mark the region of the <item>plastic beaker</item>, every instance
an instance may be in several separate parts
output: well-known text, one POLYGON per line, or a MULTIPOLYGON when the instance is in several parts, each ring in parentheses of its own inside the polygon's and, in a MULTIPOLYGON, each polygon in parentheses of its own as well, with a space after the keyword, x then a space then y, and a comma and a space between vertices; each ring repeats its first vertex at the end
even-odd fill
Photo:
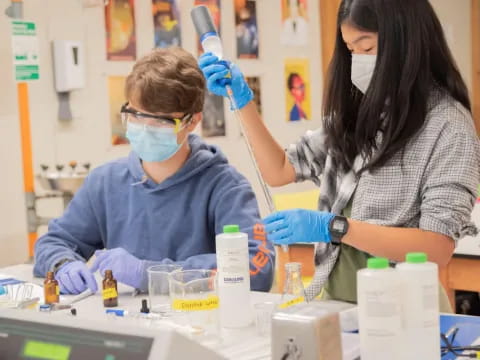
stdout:
POLYGON ((200 336, 206 339, 215 341, 219 341, 219 300, 217 290, 217 281, 216 272, 212 270, 187 270, 183 271, 177 271, 170 274, 170 294, 172 310, 186 316, 188 324, 195 330, 195 335, 200 336))
POLYGON ((255 319, 256 327, 258 335, 263 336, 270 335, 271 331, 271 323, 273 312, 276 310, 277 304, 273 302, 261 302, 254 304, 255 315, 255 319))
POLYGON ((181 270, 182 266, 173 264, 158 265, 152 266, 147 269, 148 277, 148 287, 149 293, 150 309, 152 312, 167 315, 171 310, 169 291, 169 276, 172 272, 181 270))

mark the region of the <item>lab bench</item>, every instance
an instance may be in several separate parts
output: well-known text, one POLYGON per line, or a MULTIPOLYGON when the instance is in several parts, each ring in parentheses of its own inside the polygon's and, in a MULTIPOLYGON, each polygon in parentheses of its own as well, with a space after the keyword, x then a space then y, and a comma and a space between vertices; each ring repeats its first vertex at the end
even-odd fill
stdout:
MULTIPOLYGON (((69 310, 54 311, 49 314, 42 314, 34 310, 13 310, 21 313, 18 317, 27 320, 31 318, 42 319, 40 325, 48 325, 54 318, 56 324, 75 328, 81 324, 87 330, 89 322, 100 323, 100 327, 94 328, 97 332, 102 329, 109 329, 118 332, 117 336, 135 336, 146 335, 144 339, 151 335, 159 338, 160 328, 146 326, 130 327, 130 323, 121 321, 124 319, 107 318, 100 293, 96 294, 80 301, 74 305, 77 312, 75 317, 70 314, 69 310)), ((207 347, 220 356, 219 359, 251 360, 264 360, 271 359, 271 340, 269 336, 258 336, 254 323, 248 327, 240 329, 222 329, 221 335, 222 341, 207 347)), ((480 318, 468 317, 453 315, 441 315, 441 330, 443 334, 456 325, 465 323, 472 324, 477 324, 473 331, 468 331, 462 324, 455 344, 467 345, 480 340, 480 318)), ((119 283, 118 291, 119 295, 119 308, 138 312, 141 306, 141 299, 148 297, 145 293, 132 297, 133 289, 119 283)), ((6 275, 42 286, 43 279, 32 277, 32 265, 22 264, 0 269, 0 275, 6 275)), ((358 334, 344 334, 342 338, 344 349, 343 360, 349 360, 359 359, 358 334)), ((280 294, 252 292, 252 303, 271 301, 279 301, 280 294)), ((338 306, 339 311, 343 308, 349 308, 348 304, 343 304, 336 302, 331 302, 334 306, 338 306)), ((201 359, 202 346, 196 350, 198 355, 197 359, 201 359)), ((445 360, 454 359, 453 355, 449 354, 441 358, 445 360)), ((9 319, 4 316, 2 326, 9 319)), ((37 343, 34 346, 43 346, 37 343)), ((2 311, 0 311, 0 319, 2 316, 2 311)), ((68 301, 68 296, 63 297, 68 301)))
MULTIPOLYGON (((254 324, 248 327, 240 329, 222 329, 221 334, 222 342, 207 346, 225 359, 246 360, 254 360, 271 359, 271 340, 269 335, 263 336, 258 335, 254 324)), ((81 324, 85 327, 88 321, 105 324, 95 329, 97 330, 110 326, 110 328, 123 331, 125 335, 135 335, 136 333, 129 334, 119 327, 128 328, 129 321, 121 322, 128 319, 116 319, 106 316, 101 295, 99 292, 80 301, 74 305, 77 314, 74 318, 68 310, 53 311, 49 314, 41 314, 34 310, 13 310, 22 312, 23 319, 28 320, 28 316, 35 317, 38 322, 38 317, 44 315, 45 323, 52 319, 57 319, 56 323, 74 327, 81 324)), ((142 299, 148 298, 148 294, 133 295, 133 288, 119 284, 118 288, 119 298, 119 307, 128 311, 139 311, 142 299)), ((22 264, 11 267, 0 268, 0 275, 6 275, 39 285, 43 285, 43 279, 32 277, 32 265, 22 264)), ((359 356, 358 335, 354 334, 342 334, 345 343, 349 343, 350 348, 344 352, 343 360, 354 360, 359 356)), ((280 294, 257 292, 251 292, 251 298, 252 304, 260 302, 272 301, 276 302, 280 299, 280 294)), ((158 333, 159 330, 143 326, 143 330, 138 330, 138 334, 150 331, 158 333)), ((330 302, 335 306, 342 308, 351 308, 351 305, 338 303, 330 302)), ((62 296, 62 299, 68 300, 69 296, 62 296)), ((96 282, 101 284, 99 277, 96 282)), ((0 310, 0 318, 2 313, 0 310)))

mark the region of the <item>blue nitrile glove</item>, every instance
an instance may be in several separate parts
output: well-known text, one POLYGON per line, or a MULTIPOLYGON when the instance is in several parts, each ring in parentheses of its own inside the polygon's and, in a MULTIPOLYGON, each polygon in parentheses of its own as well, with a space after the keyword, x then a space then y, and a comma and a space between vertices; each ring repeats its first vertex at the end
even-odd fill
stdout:
POLYGON ((320 242, 329 243, 331 239, 329 228, 330 223, 335 215, 331 213, 301 209, 280 211, 272 214, 264 219, 265 229, 268 239, 272 241, 275 245, 286 245, 298 243, 309 243, 320 242))
POLYGON ((135 288, 140 288, 145 274, 144 267, 144 262, 122 248, 113 248, 115 249, 103 250, 97 250, 95 253, 96 258, 91 269, 92 273, 98 270, 103 277, 106 270, 111 270, 115 279, 120 282, 135 288))
POLYGON ((84 292, 88 288, 94 293, 98 290, 96 280, 93 274, 84 262, 78 260, 78 261, 67 262, 60 267, 54 276, 59 283, 61 293, 66 294, 78 294, 84 292))
POLYGON ((216 56, 209 52, 200 56, 199 61, 199 66, 203 73, 207 81, 207 87, 210 92, 218 96, 228 97, 226 87, 227 83, 232 89, 235 101, 238 109, 242 108, 252 101, 254 96, 238 66, 232 63, 224 61, 219 62, 219 60, 216 56), (230 81, 221 81, 227 79, 230 81))

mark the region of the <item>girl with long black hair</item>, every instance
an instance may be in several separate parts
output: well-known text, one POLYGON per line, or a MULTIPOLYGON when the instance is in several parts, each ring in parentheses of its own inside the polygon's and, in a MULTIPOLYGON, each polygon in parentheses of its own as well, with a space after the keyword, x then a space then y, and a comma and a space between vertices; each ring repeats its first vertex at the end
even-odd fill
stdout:
MULTIPOLYGON (((231 73, 234 96, 244 119, 244 125, 264 179, 272 186, 280 186, 297 181, 311 180, 320 187, 319 211, 297 209, 274 213, 264 220, 269 239, 278 245, 305 242, 316 243, 316 275, 306 294, 313 298, 323 289, 330 298, 356 302, 356 271, 364 266, 369 256, 383 256, 394 262, 403 261, 408 252, 425 252, 430 260, 445 266, 452 256, 456 242, 465 235, 474 235, 478 229, 469 221, 480 179, 480 147, 472 119, 468 91, 449 49, 440 23, 428 0, 342 0, 339 10, 335 51, 329 69, 324 93, 322 126, 317 130, 308 132, 285 151, 274 139, 257 113, 252 94, 238 67, 225 68, 212 53, 202 55, 199 64, 206 77, 209 91, 226 97, 225 87, 219 80, 231 73)), ((449 309, 445 300, 441 310, 449 309)))

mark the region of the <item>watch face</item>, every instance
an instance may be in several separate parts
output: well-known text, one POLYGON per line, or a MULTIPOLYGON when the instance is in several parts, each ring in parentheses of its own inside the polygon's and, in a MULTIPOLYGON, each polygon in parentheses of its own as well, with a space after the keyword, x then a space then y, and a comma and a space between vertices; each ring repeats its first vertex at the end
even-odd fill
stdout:
POLYGON ((332 225, 332 230, 336 231, 334 232, 344 233, 346 230, 346 223, 343 221, 339 220, 335 220, 332 225))

